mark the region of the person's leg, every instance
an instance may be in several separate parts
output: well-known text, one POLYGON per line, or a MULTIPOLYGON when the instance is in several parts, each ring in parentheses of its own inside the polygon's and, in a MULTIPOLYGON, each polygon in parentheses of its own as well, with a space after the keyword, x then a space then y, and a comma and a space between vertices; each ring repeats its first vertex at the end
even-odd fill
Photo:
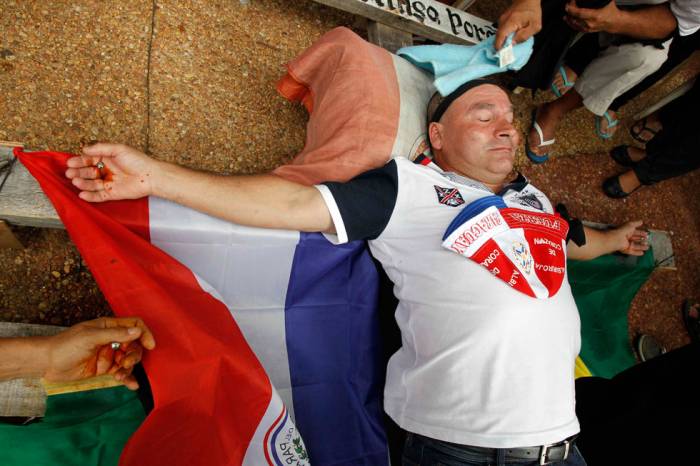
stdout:
POLYGON ((650 87, 661 79, 674 68, 690 56, 695 50, 700 49, 700 30, 688 36, 680 36, 676 33, 670 46, 667 59, 658 70, 646 77, 639 83, 615 99, 609 107, 616 111, 624 105, 650 87))
POLYGON ((554 139, 557 125, 567 113, 581 106, 582 102, 582 98, 575 89, 572 89, 561 97, 551 102, 541 105, 535 112, 533 121, 533 125, 527 137, 528 150, 538 156, 542 156, 550 151, 551 146, 546 146, 542 145, 545 141, 554 139), (534 127, 534 123, 538 124, 542 132, 542 138, 534 127))
POLYGON ((691 90, 662 109, 658 114, 664 128, 646 145, 646 156, 635 165, 634 172, 641 183, 646 184, 654 183, 687 173, 700 167, 700 156, 697 151, 700 146, 700 133, 697 129, 696 121, 693 116, 700 103, 700 81, 699 79, 691 90))
POLYGON ((555 70, 551 88, 556 97, 560 97, 572 88, 577 78, 590 63, 595 59, 602 49, 599 45, 598 34, 596 33, 582 34, 577 41, 569 48, 560 66, 555 70))

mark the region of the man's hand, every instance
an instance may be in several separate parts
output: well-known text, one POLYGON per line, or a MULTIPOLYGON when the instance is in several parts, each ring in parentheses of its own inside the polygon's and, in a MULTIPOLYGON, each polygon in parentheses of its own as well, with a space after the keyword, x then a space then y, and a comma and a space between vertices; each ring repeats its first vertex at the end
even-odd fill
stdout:
POLYGON ((598 9, 579 8, 576 4, 575 0, 570 0, 565 7, 566 15, 564 19, 571 28, 581 32, 587 33, 603 31, 610 33, 617 33, 619 23, 621 18, 620 11, 617 7, 615 1, 610 1, 605 7, 598 9))
POLYGON ((609 232, 617 246, 617 251, 627 255, 641 256, 649 249, 648 238, 648 233, 640 229, 642 221, 631 221, 609 232))
POLYGON ((497 31, 494 44, 496 50, 500 50, 509 34, 515 32, 514 43, 521 43, 541 30, 542 25, 540 0, 514 0, 512 4, 499 18, 497 31))
POLYGON ((72 381, 104 374, 112 374, 116 380, 122 382, 130 389, 134 390, 138 388, 138 384, 131 373, 134 366, 141 360, 144 348, 150 350, 156 347, 153 335, 143 321, 138 318, 101 318, 75 325, 61 333, 46 339, 46 368, 43 375, 46 380, 55 382, 72 381), (113 350, 111 346, 112 341, 121 343, 120 349, 113 350))
POLYGON ((586 244, 582 246, 578 246, 572 242, 567 243, 567 254, 569 259, 584 260, 590 260, 605 254, 618 252, 630 255, 639 256, 643 255, 645 251, 649 249, 648 239, 648 233, 640 229, 642 221, 631 221, 617 228, 608 230, 600 230, 593 228, 584 226, 586 238, 586 244))
POLYGON ((83 148, 83 155, 69 159, 66 174, 73 184, 81 190, 79 197, 90 202, 99 202, 124 199, 136 199, 153 194, 153 175, 158 169, 158 162, 137 150, 121 144, 98 143, 94 145, 83 148))

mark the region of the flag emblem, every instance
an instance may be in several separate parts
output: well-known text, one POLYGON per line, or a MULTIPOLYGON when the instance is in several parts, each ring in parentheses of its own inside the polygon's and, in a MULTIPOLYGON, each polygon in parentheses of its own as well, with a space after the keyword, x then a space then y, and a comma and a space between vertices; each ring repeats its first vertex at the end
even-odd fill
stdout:
POLYGON ((453 207, 456 207, 464 204, 465 202, 462 196, 459 191, 455 188, 446 188, 434 185, 435 190, 437 194, 438 200, 441 204, 453 207))
POLYGON ((517 263, 520 267, 526 274, 530 274, 532 270, 533 260, 532 256, 530 254, 529 249, 524 243, 516 241, 512 245, 512 251, 517 263))

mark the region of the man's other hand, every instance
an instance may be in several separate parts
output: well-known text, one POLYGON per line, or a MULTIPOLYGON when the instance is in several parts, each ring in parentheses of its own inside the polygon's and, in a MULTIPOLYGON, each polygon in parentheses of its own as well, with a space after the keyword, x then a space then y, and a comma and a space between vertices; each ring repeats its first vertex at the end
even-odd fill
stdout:
POLYGON ((46 368, 43 375, 47 381, 56 382, 73 381, 105 374, 112 374, 115 379, 125 384, 130 390, 138 389, 138 384, 131 373, 135 364, 141 361, 144 348, 150 350, 155 349, 155 340, 150 330, 140 318, 100 318, 95 320, 80 323, 46 340, 46 368), (112 349, 111 342, 117 342, 121 344, 118 349, 112 349))
POLYGON ((615 1, 610 1, 605 7, 598 9, 579 8, 576 4, 575 0, 570 0, 565 7, 566 14, 564 19, 571 28, 581 32, 587 33, 603 31, 610 33, 617 33, 617 26, 620 16, 620 11, 617 7, 615 1))
POLYGON ((618 246, 616 250, 627 255, 641 256, 649 249, 648 234, 646 231, 640 229, 643 221, 630 221, 610 232, 618 246))
POLYGON ((81 156, 74 157, 68 160, 66 175, 80 191, 79 197, 90 202, 100 202, 124 199, 136 199, 153 194, 153 176, 158 169, 158 162, 137 150, 121 144, 98 143, 83 148, 81 156))
POLYGON ((520 43, 526 40, 541 30, 542 24, 540 0, 514 0, 511 6, 499 17, 497 30, 494 45, 496 50, 500 50, 506 39, 511 33, 515 32, 514 43, 520 43))

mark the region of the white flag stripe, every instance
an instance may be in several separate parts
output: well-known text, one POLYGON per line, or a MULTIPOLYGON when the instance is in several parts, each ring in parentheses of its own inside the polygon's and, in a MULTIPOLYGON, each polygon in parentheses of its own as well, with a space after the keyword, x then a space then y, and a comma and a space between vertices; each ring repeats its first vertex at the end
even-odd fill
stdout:
POLYGON ((299 232, 244 227, 214 218, 159 198, 151 197, 149 201, 149 215, 151 242, 189 268, 197 277, 203 289, 224 302, 231 312, 248 343, 256 354, 293 418, 293 403, 285 334, 285 305, 287 289, 296 246, 299 240, 299 232))

